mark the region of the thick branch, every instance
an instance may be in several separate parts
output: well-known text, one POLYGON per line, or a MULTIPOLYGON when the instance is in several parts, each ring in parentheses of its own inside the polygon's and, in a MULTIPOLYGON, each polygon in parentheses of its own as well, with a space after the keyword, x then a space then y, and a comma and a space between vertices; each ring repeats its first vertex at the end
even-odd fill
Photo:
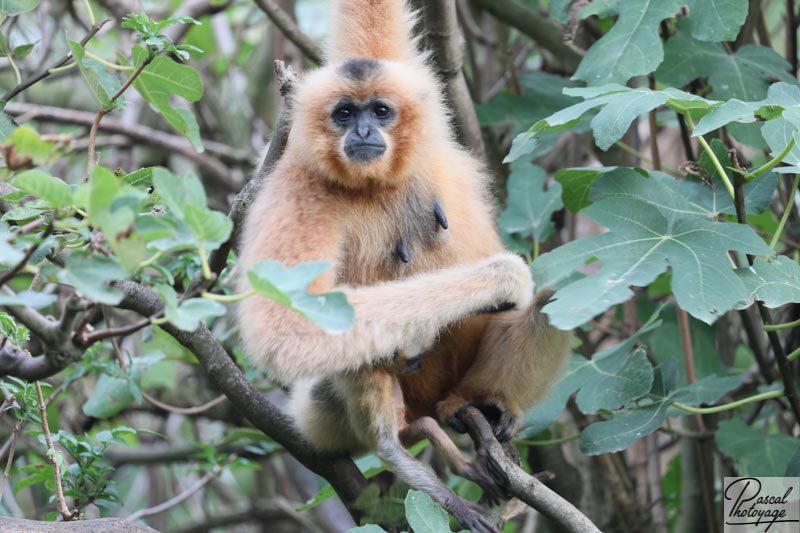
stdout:
MULTIPOLYGON (((106 119, 100 125, 98 129, 109 132, 124 135, 133 140, 141 143, 160 147, 177 153, 195 162, 230 191, 239 191, 242 184, 233 178, 228 168, 221 161, 246 167, 252 163, 251 154, 214 141, 204 140, 203 143, 208 153, 198 153, 190 143, 184 138, 138 124, 131 124, 113 119, 106 119)), ((87 126, 91 126, 95 118, 95 113, 55 107, 21 103, 12 103, 7 105, 4 111, 13 116, 24 116, 25 119, 87 126)))
POLYGON ((529 37, 543 49, 549 52, 558 59, 565 70, 569 72, 575 72, 581 59, 579 55, 565 44, 563 40, 564 30, 559 25, 555 24, 537 13, 520 4, 515 0, 473 0, 476 4, 491 14, 499 20, 515 28, 529 37))
POLYGON ((566 531, 577 533, 600 531, 591 521, 569 502, 554 492, 537 479, 526 472, 510 458, 495 437, 490 426, 483 416, 476 408, 469 407, 462 412, 461 418, 466 425, 479 453, 485 454, 490 464, 490 470, 495 477, 501 477, 497 481, 506 487, 510 494, 551 519, 566 531))
POLYGON ((323 54, 314 41, 304 34, 294 21, 280 6, 275 0, 255 0, 255 3, 278 28, 307 58, 317 64, 323 64, 323 54))
POLYGON ((43 522, 32 520, 0 517, 0 531, 21 531, 37 533, 93 533, 102 531, 104 533, 158 533, 157 531, 143 524, 132 523, 121 518, 108 518, 67 522, 43 522))
MULTIPOLYGON (((245 377, 225 350, 204 325, 194 332, 181 331, 170 324, 165 324, 161 327, 195 355, 209 376, 234 405, 253 425, 280 444, 309 469, 326 478, 344 502, 354 501, 366 485, 366 481, 351 459, 341 456, 322 455, 315 451, 294 426, 290 418, 266 399, 245 377)), ((163 304, 153 291, 133 282, 123 281, 113 284, 127 295, 118 307, 132 310, 144 316, 152 316, 163 311, 163 304)))
POLYGON ((29 381, 33 381, 46 379, 62 370, 71 362, 71 358, 61 355, 45 355, 34 357, 24 350, 15 347, 7 343, 0 351, 0 376, 14 376, 29 381))
POLYGON ((445 82, 448 101, 453 109, 453 119, 459 142, 470 149, 476 156, 482 159, 485 157, 485 149, 477 117, 463 71, 463 56, 464 42, 458 26, 457 10, 454 0, 439 0, 422 2, 418 0, 414 4, 423 14, 425 31, 424 38, 433 55, 436 70, 445 82))

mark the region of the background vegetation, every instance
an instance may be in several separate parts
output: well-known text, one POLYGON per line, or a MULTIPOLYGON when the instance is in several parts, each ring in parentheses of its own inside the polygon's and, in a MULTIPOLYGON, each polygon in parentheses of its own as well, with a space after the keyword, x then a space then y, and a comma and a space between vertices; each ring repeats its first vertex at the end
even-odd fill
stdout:
MULTIPOLYGON (((302 71, 320 62, 319 44, 326 31, 326 2, 314 0, 169 0, 0 0, 0 352, 0 469, 0 512, 16 519, 59 520, 125 517, 112 526, 133 531, 144 523, 164 531, 343 531, 360 521, 371 531, 410 525, 416 533, 445 529, 448 518, 424 496, 396 484, 372 454, 356 461, 319 456, 300 439, 277 407, 284 394, 242 356, 231 308, 237 229, 251 194, 279 153, 286 132, 279 89, 291 91, 292 75, 281 67, 275 80, 273 58, 302 71), (246 188, 264 143, 275 135, 270 154, 246 188)), ((460 141, 485 158, 496 177, 499 225, 510 247, 529 258, 538 287, 556 286, 558 299, 544 308, 556 326, 576 331, 575 355, 547 401, 526 413, 525 429, 515 443, 524 464, 604 531, 720 531, 721 477, 730 475, 797 476, 800 472, 798 381, 800 374, 800 219, 797 211, 800 115, 797 42, 798 12, 794 0, 438 0, 415 3, 450 100, 460 141)), ((332 298, 320 308, 302 290, 322 267, 289 269, 264 263, 250 273, 257 291, 291 306, 333 333, 351 321, 348 304, 332 298)), ((528 512, 505 524, 505 531, 553 531, 578 527, 519 486, 510 474, 510 490, 551 518, 528 512)), ((478 487, 451 475, 450 483, 462 496, 478 499, 478 487)), ((412 451, 448 475, 424 443, 412 451)), ((0 528, 35 528, 35 524, 0 520, 0 528)))

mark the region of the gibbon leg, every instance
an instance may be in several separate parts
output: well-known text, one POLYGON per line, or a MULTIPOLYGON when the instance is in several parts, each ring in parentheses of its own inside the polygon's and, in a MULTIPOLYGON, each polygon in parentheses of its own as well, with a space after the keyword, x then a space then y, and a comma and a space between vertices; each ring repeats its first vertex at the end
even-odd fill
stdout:
POLYGON ((374 448, 377 454, 400 479, 415 489, 425 493, 457 519, 460 524, 475 533, 497 533, 497 529, 468 503, 459 497, 441 481, 429 467, 416 459, 407 452, 401 443, 399 433, 404 414, 401 391, 395 378, 381 369, 366 369, 355 373, 348 374, 344 377, 348 382, 349 393, 347 399, 350 424, 360 427, 374 439, 374 448))
POLYGON ((407 447, 423 439, 428 439, 436 451, 441 455, 452 472, 479 485, 483 490, 482 502, 494 505, 508 498, 506 492, 497 484, 492 476, 488 474, 481 464, 467 460, 450 437, 439 425, 437 421, 430 417, 421 417, 400 430, 400 439, 403 445, 407 447))
POLYGON ((437 405, 437 411, 442 420, 456 430, 463 433, 467 430, 457 415, 458 411, 468 405, 478 408, 488 420, 496 436, 501 442, 508 441, 516 431, 524 409, 538 402, 547 394, 568 356, 570 347, 570 333, 550 326, 546 316, 540 311, 552 295, 552 291, 540 291, 530 309, 511 311, 493 316, 489 320, 475 360, 459 383, 444 400, 437 405))

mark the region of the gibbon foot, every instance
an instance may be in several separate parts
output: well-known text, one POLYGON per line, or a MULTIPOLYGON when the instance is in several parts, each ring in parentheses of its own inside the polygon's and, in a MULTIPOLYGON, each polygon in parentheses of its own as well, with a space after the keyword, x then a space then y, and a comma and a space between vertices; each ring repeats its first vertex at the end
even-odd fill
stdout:
POLYGON ((467 433, 467 427, 461 419, 461 415, 466 407, 475 407, 480 411, 489 423, 497 440, 502 443, 510 441, 516 430, 518 421, 517 417, 512 411, 503 409, 498 405, 494 403, 478 401, 474 401, 467 404, 462 407, 452 415, 445 418, 445 423, 459 433, 467 433))
POLYGON ((475 504, 459 499, 453 500, 445 507, 448 512, 455 517, 461 526, 467 528, 473 533, 500 533, 496 526, 483 516, 485 512, 483 508, 475 504))

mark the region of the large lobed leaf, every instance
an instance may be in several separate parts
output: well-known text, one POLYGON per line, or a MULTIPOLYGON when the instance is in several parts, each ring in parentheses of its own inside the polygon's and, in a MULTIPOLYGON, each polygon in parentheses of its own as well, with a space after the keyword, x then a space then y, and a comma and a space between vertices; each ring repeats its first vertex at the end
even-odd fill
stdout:
POLYGON ((698 319, 711 323, 748 296, 747 288, 734 271, 726 253, 731 250, 761 255, 772 255, 769 247, 747 226, 710 220, 706 206, 700 205, 683 195, 680 186, 660 186, 670 178, 656 173, 649 180, 632 170, 620 169, 611 173, 596 185, 598 199, 582 213, 610 230, 606 233, 574 241, 538 258, 534 264, 534 277, 538 286, 552 286, 589 262, 599 260, 603 266, 598 272, 567 285, 556 293, 555 300, 544 308, 552 323, 558 328, 571 329, 633 296, 629 286, 646 286, 669 267, 673 270, 672 289, 680 306, 698 319))
POLYGON ((539 242, 547 240, 552 234, 554 230, 554 226, 551 220, 553 213, 563 207, 561 200, 561 185, 557 183, 551 184, 547 191, 543 191, 547 178, 546 172, 541 167, 534 165, 526 165, 514 171, 509 177, 507 185, 508 196, 506 209, 501 213, 499 221, 501 228, 506 232, 519 234, 525 237, 530 237, 539 242))
POLYGON ((627 0, 604 3, 600 2, 589 5, 580 12, 583 18, 597 13, 602 8, 604 15, 618 14, 618 18, 612 29, 588 50, 573 78, 585 81, 592 86, 614 83, 624 84, 632 77, 651 73, 663 60, 663 47, 658 31, 658 27, 662 20, 672 17, 680 8, 682 4, 681 0, 627 0))

